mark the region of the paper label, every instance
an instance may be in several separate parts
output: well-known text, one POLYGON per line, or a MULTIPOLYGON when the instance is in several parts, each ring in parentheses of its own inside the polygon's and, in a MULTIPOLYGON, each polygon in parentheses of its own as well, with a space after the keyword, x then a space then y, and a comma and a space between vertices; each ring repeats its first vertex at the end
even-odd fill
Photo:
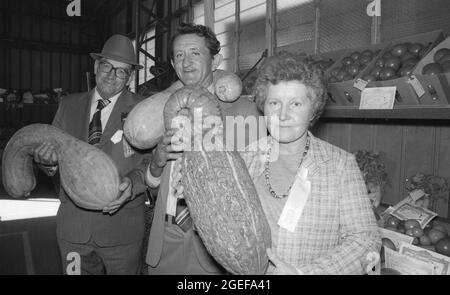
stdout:
POLYGON ((123 131, 121 130, 117 130, 115 134, 111 137, 111 141, 115 144, 116 144, 122 140, 123 135, 123 131))
POLYGON ((135 154, 135 150, 128 144, 127 140, 124 140, 122 141, 123 143, 124 157, 127 158, 128 158, 135 154))
POLYGON ((410 79, 407 80, 407 81, 413 88, 419 98, 425 94, 425 91, 422 86, 418 79, 417 79, 415 75, 412 75, 410 79))
POLYGON ((415 219, 419 222, 422 229, 424 229, 431 220, 437 216, 438 214, 425 208, 419 207, 407 202, 400 205, 394 206, 394 211, 390 214, 401 220, 415 219))
POLYGON ((396 86, 392 87, 383 87, 365 88, 361 94, 360 109, 393 109, 394 104, 395 100, 396 86))
POLYGON ((420 260, 424 262, 433 264, 435 272, 435 274, 440 275, 450 275, 450 257, 445 256, 433 251, 428 250, 420 247, 415 246, 410 244, 402 243, 399 250, 400 254, 415 258, 415 259, 420 260))
POLYGON ((435 275, 435 269, 433 264, 428 262, 423 261, 410 256, 401 254, 389 248, 384 247, 385 259, 385 267, 393 269, 399 271, 403 275, 435 275))
POLYGON ((177 199, 175 195, 174 189, 172 185, 173 176, 174 168, 172 161, 171 161, 166 164, 170 165, 169 180, 170 184, 168 188, 168 195, 166 211, 167 214, 172 216, 176 216, 177 199))
POLYGON ((424 196, 425 196, 425 192, 421 189, 417 189, 409 193, 409 195, 412 199, 414 203, 415 202, 424 196))
POLYGON ((366 87, 368 83, 368 82, 360 78, 356 79, 356 80, 353 86, 353 87, 361 91, 363 91, 366 87))
POLYGON ((308 172, 306 168, 301 168, 299 172, 297 173, 296 178, 288 196, 288 198, 278 221, 278 225, 283 228, 293 233, 301 216, 307 200, 309 196, 311 188, 311 182, 307 180, 307 174, 308 172))

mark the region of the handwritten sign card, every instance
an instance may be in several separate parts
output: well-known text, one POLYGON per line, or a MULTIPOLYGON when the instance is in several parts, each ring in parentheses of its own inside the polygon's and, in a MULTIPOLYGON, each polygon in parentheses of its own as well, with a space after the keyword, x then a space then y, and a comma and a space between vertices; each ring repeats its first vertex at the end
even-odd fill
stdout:
POLYGON ((396 86, 392 87, 383 87, 365 88, 361 93, 360 109, 393 109, 394 104, 395 100, 396 86))

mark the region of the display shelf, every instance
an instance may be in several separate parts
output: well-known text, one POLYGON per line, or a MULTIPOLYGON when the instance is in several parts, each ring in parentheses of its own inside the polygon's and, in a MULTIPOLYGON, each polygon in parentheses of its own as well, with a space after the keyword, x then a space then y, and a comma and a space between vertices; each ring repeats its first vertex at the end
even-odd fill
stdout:
POLYGON ((341 107, 325 108, 324 112, 321 117, 326 118, 348 118, 371 119, 413 119, 436 120, 450 120, 450 106, 435 106, 405 107, 389 110, 359 110, 358 107, 341 107))

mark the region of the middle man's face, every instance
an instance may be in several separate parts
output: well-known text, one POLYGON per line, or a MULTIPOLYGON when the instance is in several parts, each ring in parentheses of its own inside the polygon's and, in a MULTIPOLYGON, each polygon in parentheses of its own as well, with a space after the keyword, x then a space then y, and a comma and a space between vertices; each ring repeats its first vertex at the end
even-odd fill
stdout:
POLYGON ((205 38, 198 36, 195 34, 188 34, 184 35, 181 35, 176 38, 173 45, 173 57, 172 64, 177 74, 177 75, 184 85, 189 85, 207 87, 212 83, 213 79, 213 59, 206 45, 205 38))

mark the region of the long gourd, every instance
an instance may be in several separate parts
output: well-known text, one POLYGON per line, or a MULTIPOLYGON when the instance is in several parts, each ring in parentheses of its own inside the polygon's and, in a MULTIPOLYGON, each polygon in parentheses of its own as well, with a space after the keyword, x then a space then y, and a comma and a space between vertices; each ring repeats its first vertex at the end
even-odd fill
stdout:
POLYGON ((36 186, 36 180, 33 170, 33 150, 46 141, 51 143, 56 149, 59 173, 62 186, 74 203, 80 207, 92 210, 101 210, 118 196, 120 180, 117 168, 111 158, 101 150, 70 135, 58 128, 47 124, 32 124, 22 128, 16 132, 8 142, 2 157, 2 176, 4 188, 11 197, 20 198, 29 196, 36 186))
MULTIPOLYGON (((208 151, 200 144, 200 150, 194 150, 195 145, 191 145, 191 149, 184 152, 182 158, 182 182, 184 189, 184 195, 196 228, 209 253, 227 270, 233 274, 253 275, 264 274, 268 265, 268 258, 265 250, 271 247, 271 240, 270 229, 254 185, 243 160, 238 153, 233 151, 215 150, 208 151)), ((202 114, 204 119, 209 116, 221 117, 220 109, 213 95, 206 90, 190 87, 184 87, 172 94, 165 107, 164 116, 166 128, 173 127, 172 122, 177 116, 184 115, 192 118, 194 112, 202 114)), ((210 131, 207 127, 200 131, 202 135, 210 131)), ((219 131, 218 136, 222 136, 219 131)))

